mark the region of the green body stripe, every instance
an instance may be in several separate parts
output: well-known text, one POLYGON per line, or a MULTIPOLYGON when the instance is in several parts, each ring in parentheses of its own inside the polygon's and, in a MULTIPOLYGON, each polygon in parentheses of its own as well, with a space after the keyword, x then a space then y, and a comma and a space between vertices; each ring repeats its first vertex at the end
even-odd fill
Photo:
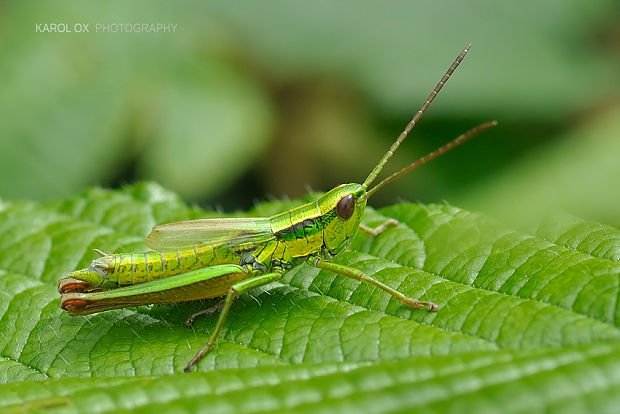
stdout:
POLYGON ((302 258, 320 251, 323 245, 322 229, 321 222, 321 210, 317 202, 312 202, 304 205, 281 214, 274 216, 270 219, 272 223, 272 228, 276 237, 277 243, 273 248, 269 258, 266 258, 264 252, 256 259, 260 262, 267 265, 274 260, 284 264, 292 264, 293 260, 297 258, 302 258))

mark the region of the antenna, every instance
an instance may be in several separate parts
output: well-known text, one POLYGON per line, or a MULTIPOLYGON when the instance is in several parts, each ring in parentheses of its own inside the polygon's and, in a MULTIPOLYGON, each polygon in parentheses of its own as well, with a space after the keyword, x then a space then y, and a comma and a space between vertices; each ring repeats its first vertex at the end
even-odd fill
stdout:
MULTIPOLYGON (((459 65, 471 47, 471 43, 469 43, 456 58, 441 79, 437 84, 424 103, 421 107, 409 122, 383 157, 371 172, 362 185, 363 189, 367 189, 370 184, 375 180, 385 165, 419 120, 435 98, 449 78, 459 65)), ((378 189, 379 186, 375 186, 374 190, 378 189)), ((459 144, 455 144, 450 149, 455 146, 459 144)))
POLYGON ((383 186, 391 182, 399 177, 420 166, 452 149, 477 135, 482 132, 497 125, 497 121, 494 120, 481 124, 459 136, 453 140, 439 148, 420 158, 409 165, 394 173, 377 184, 366 193, 368 198, 383 186))

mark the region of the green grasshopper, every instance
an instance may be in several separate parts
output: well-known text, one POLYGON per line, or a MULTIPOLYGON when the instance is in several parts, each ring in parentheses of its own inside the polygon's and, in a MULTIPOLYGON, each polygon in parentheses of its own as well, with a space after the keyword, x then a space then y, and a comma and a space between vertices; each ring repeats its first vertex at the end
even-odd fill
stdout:
POLYGON ((232 218, 192 220, 155 226, 146 239, 146 245, 153 250, 143 253, 128 253, 106 254, 96 249, 100 257, 94 260, 88 268, 75 271, 59 281, 62 308, 72 316, 89 314, 107 310, 149 304, 183 302, 225 296, 218 305, 191 315, 187 321, 188 325, 199 315, 221 312, 210 338, 185 367, 186 373, 214 346, 235 298, 248 290, 278 281, 288 269, 303 263, 376 286, 409 307, 434 311, 438 309, 436 304, 411 298, 356 269, 329 261, 346 248, 358 229, 371 236, 376 236, 398 222, 390 219, 376 228, 370 228, 360 223, 368 198, 385 185, 496 124, 494 121, 481 124, 388 177, 369 189, 387 162, 418 121, 469 50, 469 44, 457 57, 416 114, 362 184, 343 184, 329 191, 318 200, 268 218, 232 218))

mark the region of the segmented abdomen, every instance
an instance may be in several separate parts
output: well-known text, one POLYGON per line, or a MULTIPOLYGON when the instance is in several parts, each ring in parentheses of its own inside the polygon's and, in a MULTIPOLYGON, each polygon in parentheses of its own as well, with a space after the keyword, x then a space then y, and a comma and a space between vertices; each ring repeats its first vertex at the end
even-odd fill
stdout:
POLYGON ((214 247, 206 244, 193 248, 167 252, 123 253, 106 255, 97 259, 93 260, 89 268, 72 272, 69 276, 89 283, 93 285, 104 285, 112 283, 119 285, 129 285, 142 283, 199 269, 207 266, 228 263, 239 263, 240 254, 234 252, 225 246, 214 247))

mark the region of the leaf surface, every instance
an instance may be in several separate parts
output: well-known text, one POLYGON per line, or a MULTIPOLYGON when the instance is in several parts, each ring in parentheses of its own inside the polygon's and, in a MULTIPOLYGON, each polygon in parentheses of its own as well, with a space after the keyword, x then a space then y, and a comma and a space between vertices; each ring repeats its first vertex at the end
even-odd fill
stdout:
MULTIPOLYGON (((200 319, 190 329, 183 324, 188 314, 216 302, 132 308, 73 318, 61 311, 55 281, 71 270, 87 266, 94 257, 93 247, 107 252, 144 251, 143 238, 155 224, 217 215, 184 205, 177 196, 154 184, 144 183, 114 191, 92 189, 68 199, 51 203, 5 202, 0 205, 0 395, 0 411, 45 410, 64 412, 149 412, 156 408, 192 412, 287 412, 387 412, 420 409, 435 411, 578 411, 609 408, 620 402, 620 341, 618 301, 620 273, 618 228, 561 214, 526 233, 511 229, 494 219, 447 205, 396 204, 379 210, 368 208, 363 222, 373 227, 392 217, 400 223, 374 239, 358 233, 349 249, 334 260, 361 270, 411 296, 436 302, 440 308, 437 313, 408 309, 376 288, 304 265, 291 269, 281 282, 252 291, 236 300, 215 350, 198 363, 198 372, 187 375, 181 369, 206 340, 217 316, 200 319)), ((245 215, 267 215, 299 205, 299 201, 261 203, 245 215)))

